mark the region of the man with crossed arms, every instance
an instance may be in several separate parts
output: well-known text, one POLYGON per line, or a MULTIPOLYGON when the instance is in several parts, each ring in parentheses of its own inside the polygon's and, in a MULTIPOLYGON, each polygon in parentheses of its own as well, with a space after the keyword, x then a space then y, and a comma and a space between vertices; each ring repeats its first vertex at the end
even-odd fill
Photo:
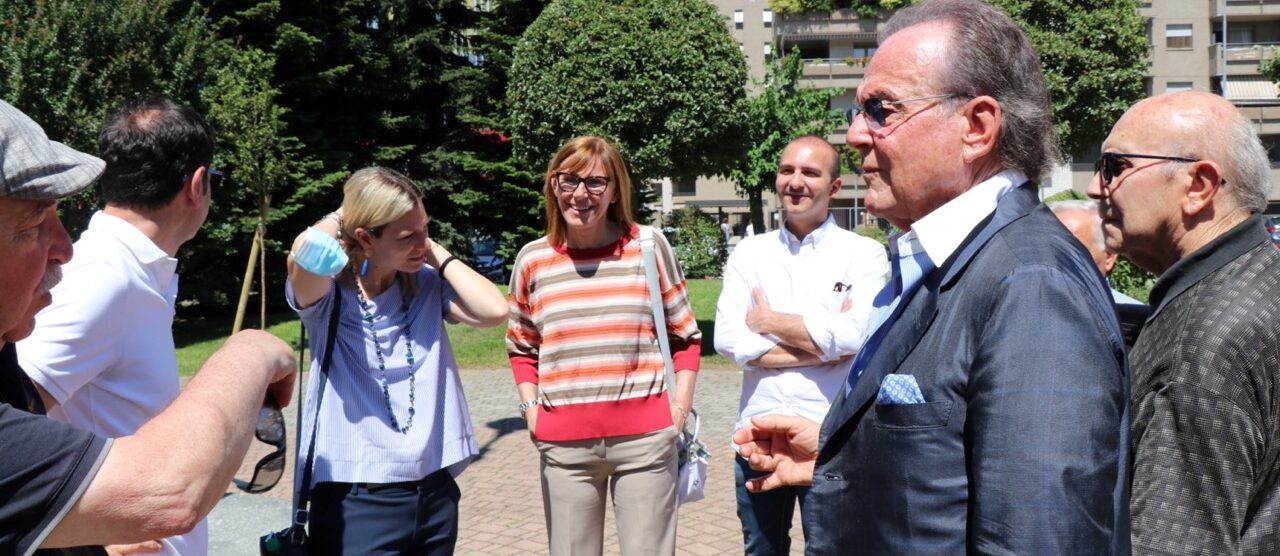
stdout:
MULTIPOLYGON (((888 278, 890 268, 883 245, 837 226, 828 211, 831 200, 842 187, 838 152, 823 138, 810 135, 792 140, 782 152, 774 185, 785 212, 784 227, 769 233, 745 238, 736 247, 727 264, 716 316, 715 345, 718 352, 736 362, 744 371, 739 418, 734 430, 749 426, 752 416, 770 414, 795 415, 818 421, 825 415, 846 375, 850 356, 861 347, 872 300, 888 278)), ((803 508, 808 489, 800 486, 750 494, 745 481, 763 476, 738 455, 735 469, 738 512, 743 528, 746 555, 789 554, 792 517, 797 500, 803 508)))

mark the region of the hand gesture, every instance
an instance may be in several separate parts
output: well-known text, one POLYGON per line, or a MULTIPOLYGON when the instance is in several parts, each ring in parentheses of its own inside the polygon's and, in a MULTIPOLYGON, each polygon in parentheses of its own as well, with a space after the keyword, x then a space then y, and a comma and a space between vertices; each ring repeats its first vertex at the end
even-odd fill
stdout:
POLYGON ((752 417, 751 426, 738 430, 732 439, 739 447, 739 454, 746 459, 753 469, 770 473, 763 477, 747 481, 746 488, 751 492, 767 491, 782 486, 806 486, 812 483, 818 448, 820 424, 801 417, 774 415, 752 417))
POLYGON ((770 334, 771 332, 769 325, 776 312, 771 309, 767 299, 760 288, 752 288, 752 298, 753 302, 746 315, 746 323, 749 330, 754 333, 759 334, 770 334))

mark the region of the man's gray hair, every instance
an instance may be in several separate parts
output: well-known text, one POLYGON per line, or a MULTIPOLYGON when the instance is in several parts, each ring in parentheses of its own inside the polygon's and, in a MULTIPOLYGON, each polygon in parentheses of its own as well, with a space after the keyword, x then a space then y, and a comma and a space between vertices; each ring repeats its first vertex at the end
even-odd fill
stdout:
POLYGON ((1097 201, 1092 200, 1064 200, 1047 203, 1047 206, 1056 214, 1074 211, 1086 213, 1091 217, 1091 225, 1093 229, 1093 236, 1096 250, 1100 252, 1109 252, 1105 245, 1104 232, 1102 228, 1102 221, 1097 201))
MULTIPOLYGON (((1272 187, 1269 156, 1250 120, 1237 112, 1235 117, 1196 122, 1191 134, 1176 141, 1171 150, 1178 156, 1200 160, 1207 160, 1218 163, 1222 169, 1222 179, 1226 181, 1220 192, 1239 206, 1256 213, 1265 212, 1272 187)), ((1172 161, 1163 166, 1162 175, 1169 179, 1186 169, 1187 163, 1172 161)))
POLYGON ((1264 212, 1267 206, 1268 198, 1272 188, 1269 157, 1250 121, 1242 115, 1229 122, 1223 122, 1222 143, 1223 160, 1217 161, 1224 166, 1225 192, 1242 206, 1255 213, 1264 212))
POLYGON ((999 103, 1002 115, 1001 127, 996 150, 1004 167, 1021 170, 1031 181, 1037 181, 1063 158, 1052 122, 1049 93, 1043 75, 1040 59, 1024 33, 1006 14, 979 0, 932 0, 899 10, 887 23, 880 38, 881 43, 898 31, 920 24, 933 22, 950 24, 953 29, 948 45, 946 68, 939 73, 945 82, 943 91, 966 97, 991 96, 999 103))

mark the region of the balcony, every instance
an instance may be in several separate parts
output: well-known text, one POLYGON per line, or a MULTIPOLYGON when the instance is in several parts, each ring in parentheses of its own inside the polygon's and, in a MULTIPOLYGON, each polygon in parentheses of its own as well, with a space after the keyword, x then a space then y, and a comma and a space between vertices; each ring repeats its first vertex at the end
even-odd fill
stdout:
MULTIPOLYGON (((1229 44, 1225 45, 1226 72, 1228 76, 1243 75, 1259 75, 1258 67, 1260 63, 1280 56, 1280 43, 1256 43, 1254 44, 1229 44)), ((1215 76, 1221 75, 1223 67, 1223 45, 1219 43, 1212 46, 1210 50, 1211 62, 1211 73, 1215 76)))
MULTIPOLYGON (((1280 16, 1280 0, 1225 0, 1226 7, 1225 12, 1228 19, 1242 18, 1248 20, 1269 16, 1280 16)), ((1211 0, 1211 18, 1221 18, 1223 14, 1222 0, 1211 0)))
POLYGON ((780 14, 775 17, 775 37, 783 45, 796 41, 833 40, 851 40, 864 43, 875 44, 879 27, 886 21, 891 12, 882 9, 876 18, 863 18, 850 8, 828 12, 793 14, 780 14))
POLYGON ((802 81, 805 85, 823 88, 856 88, 865 75, 867 58, 845 57, 847 58, 830 58, 806 59, 803 66, 802 81))

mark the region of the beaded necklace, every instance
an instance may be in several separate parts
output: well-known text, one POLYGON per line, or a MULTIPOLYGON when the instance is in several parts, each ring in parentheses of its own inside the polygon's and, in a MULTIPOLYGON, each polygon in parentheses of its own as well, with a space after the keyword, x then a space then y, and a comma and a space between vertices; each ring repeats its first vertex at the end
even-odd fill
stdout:
POLYGON ((406 360, 410 370, 410 386, 409 395, 408 422, 404 427, 400 427, 392 408, 389 393, 385 361, 373 322, 374 316, 370 309, 369 303, 364 294, 362 287, 357 279, 356 295, 363 314, 363 319, 369 330, 373 342, 379 370, 378 382, 380 383, 386 408, 392 428, 403 435, 413 426, 415 411, 415 400, 416 368, 414 364, 409 315, 409 301, 407 297, 402 295, 401 309, 404 316, 403 329, 403 334, 406 344, 406 360))

